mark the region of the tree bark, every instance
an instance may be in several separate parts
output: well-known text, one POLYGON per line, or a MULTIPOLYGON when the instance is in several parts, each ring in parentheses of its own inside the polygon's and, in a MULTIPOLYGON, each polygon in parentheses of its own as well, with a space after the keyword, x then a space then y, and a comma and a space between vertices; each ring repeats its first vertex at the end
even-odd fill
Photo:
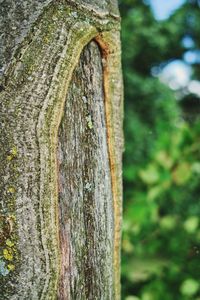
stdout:
POLYGON ((121 156, 123 144, 122 131, 122 88, 119 39, 120 21, 117 4, 114 0, 98 1, 85 0, 73 1, 66 0, 48 1, 31 0, 27 1, 6 0, 1 3, 0 30, 1 34, 0 57, 0 141, 1 145, 0 156, 0 189, 1 193, 0 210, 0 291, 1 299, 62 299, 66 300, 103 299, 120 299, 120 238, 121 216, 121 156))

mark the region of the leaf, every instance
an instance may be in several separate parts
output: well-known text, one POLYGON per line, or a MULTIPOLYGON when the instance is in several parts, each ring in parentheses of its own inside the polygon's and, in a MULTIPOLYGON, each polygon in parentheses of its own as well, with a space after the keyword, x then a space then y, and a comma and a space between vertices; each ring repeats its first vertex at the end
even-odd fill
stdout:
POLYGON ((161 193, 162 195, 163 188, 160 186, 154 186, 156 187, 151 187, 153 188, 149 189, 147 196, 149 198, 147 199, 151 201, 155 200, 158 196, 160 196, 161 193))
POLYGON ((192 164, 192 171, 197 174, 200 174, 200 163, 198 162, 196 162, 192 164))
POLYGON ((173 178, 174 182, 178 185, 181 185, 187 182, 189 179, 191 175, 191 166, 186 162, 181 163, 174 171, 173 174, 173 178))
POLYGON ((168 154, 167 152, 162 150, 163 151, 159 151, 156 155, 156 157, 155 157, 157 162, 162 166, 167 169, 170 169, 171 168, 173 164, 173 160, 172 159, 168 154))
POLYGON ((153 184, 158 182, 160 177, 160 175, 156 165, 152 164, 150 164, 147 168, 146 170, 141 170, 139 173, 140 178, 142 179, 144 183, 149 184, 153 184))
POLYGON ((176 218, 173 216, 170 215, 166 216, 160 219, 160 224, 161 228, 165 229, 166 230, 171 230, 175 228, 176 224, 176 218))
POLYGON ((189 233, 194 233, 198 227, 199 223, 199 220, 197 216, 193 216, 189 218, 184 222, 184 229, 189 233))
POLYGON ((161 258, 155 257, 157 258, 149 257, 139 257, 135 257, 129 260, 129 264, 126 266, 126 270, 123 270, 123 272, 126 272, 126 277, 132 282, 141 282, 147 280, 153 275, 160 275, 162 272, 163 268, 169 264, 169 261, 166 260, 161 258))
POLYGON ((181 293, 186 296, 192 296, 196 294, 199 288, 199 283, 195 280, 191 278, 187 279, 182 283, 182 284, 180 288, 181 293))

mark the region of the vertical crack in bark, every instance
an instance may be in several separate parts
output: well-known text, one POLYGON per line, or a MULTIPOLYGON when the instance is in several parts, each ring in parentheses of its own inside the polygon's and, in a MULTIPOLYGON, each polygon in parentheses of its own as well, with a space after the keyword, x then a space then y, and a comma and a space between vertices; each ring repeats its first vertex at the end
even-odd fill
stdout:
POLYGON ((114 282, 112 264, 113 266, 113 239, 114 235, 113 212, 113 205, 111 181, 107 142, 104 101, 103 74, 100 51, 96 42, 92 42, 85 47, 81 55, 79 63, 74 72, 73 77, 68 92, 64 111, 64 115, 59 130, 59 141, 57 154, 58 158, 59 172, 59 213, 60 235, 61 261, 61 269, 60 284, 58 294, 59 299, 79 299, 83 300, 108 299, 114 299, 113 290, 114 282))

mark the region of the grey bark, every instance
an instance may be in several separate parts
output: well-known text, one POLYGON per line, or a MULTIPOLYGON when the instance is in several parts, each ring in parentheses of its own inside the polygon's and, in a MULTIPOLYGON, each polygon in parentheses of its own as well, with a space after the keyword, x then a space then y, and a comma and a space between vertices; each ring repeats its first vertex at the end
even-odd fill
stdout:
POLYGON ((60 223, 60 238, 62 253, 62 266, 60 292, 60 298, 73 299, 114 299, 113 290, 113 270, 107 266, 112 266, 113 256, 113 240, 114 236, 113 215, 113 207, 110 170, 107 143, 104 102, 103 87, 103 72, 101 62, 101 54, 98 45, 92 41, 83 51, 80 60, 79 64, 74 73, 65 104, 65 108, 59 131, 59 146, 58 150, 60 194, 59 193, 60 223))
POLYGON ((119 278, 119 259, 121 203, 122 101, 119 36, 119 18, 116 1, 80 1, 16 1, 6 0, 1 3, 0 30, 1 34, 0 55, 1 74, 0 95, 0 188, 1 195, 0 208, 0 299, 75 299, 120 299, 119 278))

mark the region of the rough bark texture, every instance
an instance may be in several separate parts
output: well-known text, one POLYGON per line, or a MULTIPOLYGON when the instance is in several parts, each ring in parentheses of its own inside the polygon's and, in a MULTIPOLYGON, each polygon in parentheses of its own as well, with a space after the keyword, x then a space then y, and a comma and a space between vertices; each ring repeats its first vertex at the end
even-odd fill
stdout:
POLYGON ((119 299, 119 259, 121 204, 121 161, 122 139, 121 129, 122 99, 120 64, 119 31, 119 17, 115 1, 29 1, 16 1, 6 0, 1 3, 0 31, 2 35, 0 49, 1 73, 0 98, 0 190, 1 194, 0 211, 0 281, 1 299, 119 299))
POLYGON ((60 293, 59 294, 61 299, 114 299, 113 292, 113 269, 111 268, 113 259, 113 242, 114 238, 113 207, 110 170, 107 143, 103 88, 103 72, 101 62, 101 54, 97 44, 92 41, 84 50, 81 56, 79 64, 74 73, 68 92, 67 98, 65 104, 65 109, 59 132, 59 139, 58 158, 60 171, 59 182, 60 234, 60 238, 62 253, 62 265, 60 293))

